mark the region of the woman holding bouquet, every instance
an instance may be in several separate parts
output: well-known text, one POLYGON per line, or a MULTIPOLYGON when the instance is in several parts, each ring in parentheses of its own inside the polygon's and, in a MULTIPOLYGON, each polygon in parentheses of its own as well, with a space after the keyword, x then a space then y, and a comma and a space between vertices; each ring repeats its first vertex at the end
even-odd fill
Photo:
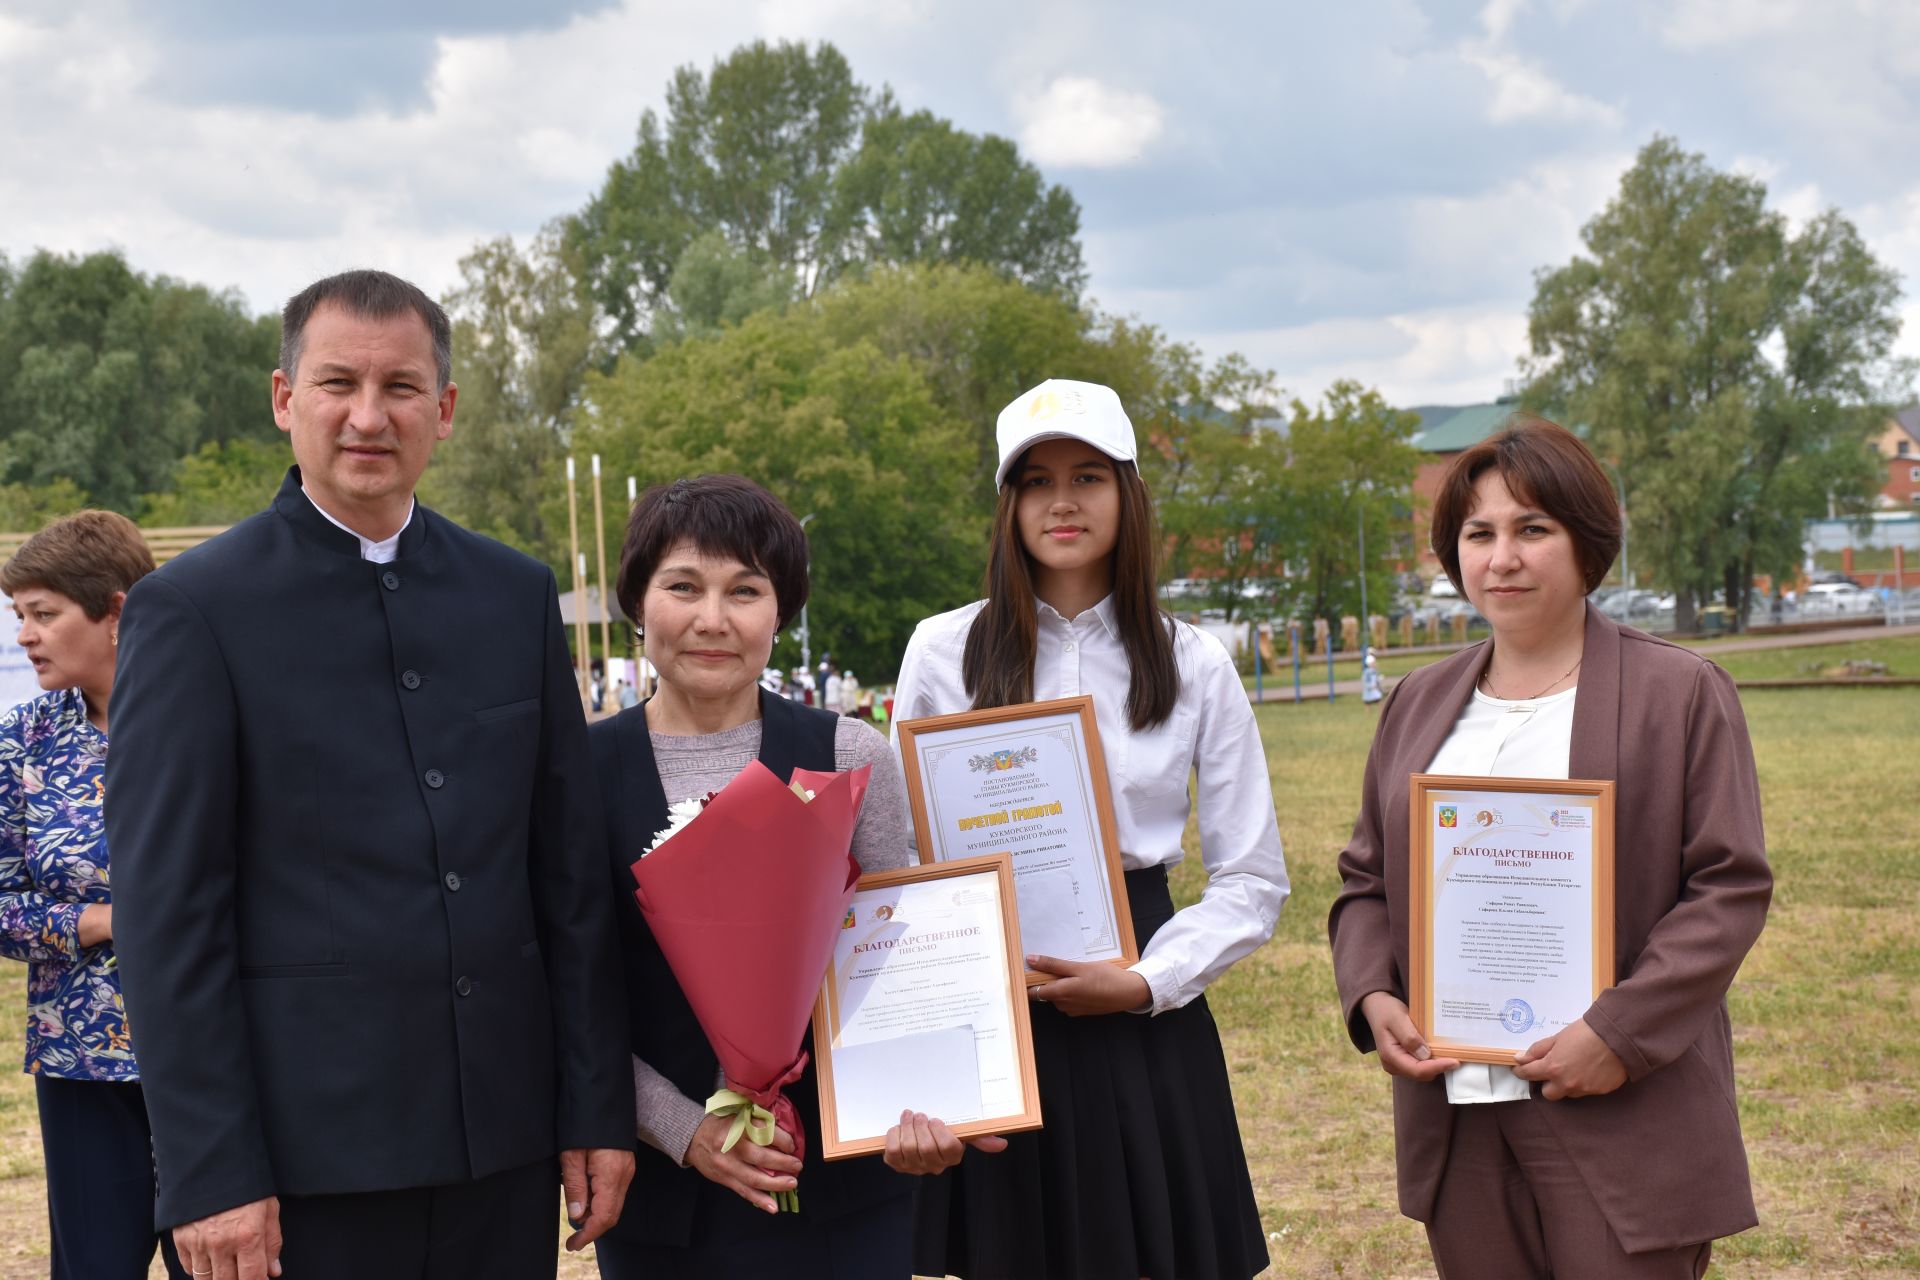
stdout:
POLYGON ((1755 766, 1738 695, 1728 674, 1693 652, 1614 623, 1585 600, 1614 563, 1623 530, 1614 491, 1600 465, 1576 435, 1546 420, 1521 418, 1455 458, 1433 504, 1432 546, 1451 580, 1491 623, 1492 639, 1409 675, 1384 702, 1328 928, 1346 1028, 1357 1049, 1376 1052, 1392 1083, 1400 1210, 1425 1225, 1440 1276, 1675 1278, 1704 1275, 1712 1241, 1756 1223, 1737 1111, 1726 990, 1763 925, 1771 894, 1755 766), (1409 1013, 1409 776, 1413 773, 1615 781, 1616 792, 1614 942, 1617 981, 1576 1020, 1524 1050, 1514 1067, 1453 1061, 1430 1051, 1409 1013))
POLYGON ((1134 430, 1113 390, 1096 384, 1051 380, 1019 397, 998 417, 999 490, 983 601, 921 622, 904 656, 893 714, 899 720, 1090 693, 1109 770, 1140 962, 1130 968, 1030 956, 1027 963, 1052 979, 1030 989, 1044 1130, 1007 1137, 1004 1150, 968 1155, 939 1120, 908 1114, 889 1136, 888 1163, 925 1178, 916 1211, 915 1270, 976 1280, 1116 1280, 1251 1277, 1268 1262, 1217 1030, 1203 990, 1270 935, 1289 890, 1263 749, 1248 700, 1231 659, 1218 641, 1155 607, 1157 535, 1151 501, 1137 470, 1134 430), (1174 911, 1166 871, 1180 860, 1194 776, 1206 885, 1198 902, 1174 911))
MULTIPOLYGON (((777 1214, 776 1194, 794 1190, 803 1168, 785 1131, 766 1147, 742 1140, 723 1151, 731 1121, 705 1112, 704 1101, 719 1084, 718 1060, 636 905, 631 865, 669 825, 668 805, 716 793, 756 758, 784 781, 796 767, 826 772, 873 767, 851 851, 865 872, 900 866, 907 861, 908 835, 903 779, 884 738, 861 721, 807 708, 760 688, 778 630, 797 614, 808 595, 808 550, 802 526, 770 492, 739 476, 711 475, 651 488, 636 504, 628 521, 616 584, 620 607, 638 626, 660 682, 651 700, 590 726, 607 820, 611 866, 625 949, 638 1117, 637 1169, 624 1218, 596 1246, 601 1274, 608 1279, 700 1277, 863 1277, 907 1274, 912 1183, 872 1159, 824 1165, 810 1147, 804 1160, 805 1211, 777 1214)), ((787 1089, 806 1131, 819 1134, 816 1089, 811 1068, 787 1089)))

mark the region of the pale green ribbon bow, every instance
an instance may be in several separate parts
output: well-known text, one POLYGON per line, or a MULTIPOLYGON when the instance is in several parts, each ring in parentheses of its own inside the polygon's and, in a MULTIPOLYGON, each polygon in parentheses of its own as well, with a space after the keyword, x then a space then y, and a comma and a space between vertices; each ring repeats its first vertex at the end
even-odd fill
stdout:
MULTIPOLYGON (((772 1146, 777 1129, 774 1114, 747 1096, 723 1087, 708 1098, 705 1107, 706 1114, 731 1117, 731 1124, 722 1146, 722 1152, 730 1152, 744 1134, 755 1146, 772 1146)), ((773 1193, 778 1207, 787 1212, 799 1212, 798 1189, 773 1193)))

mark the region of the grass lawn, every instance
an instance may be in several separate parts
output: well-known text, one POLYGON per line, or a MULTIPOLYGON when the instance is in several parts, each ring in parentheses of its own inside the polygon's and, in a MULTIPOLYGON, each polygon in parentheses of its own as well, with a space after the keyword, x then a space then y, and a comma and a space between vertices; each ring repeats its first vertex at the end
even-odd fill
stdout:
MULTIPOLYGON (((1920 830, 1902 786, 1920 718, 1920 688, 1880 690, 1752 690, 1744 695, 1766 798, 1769 844, 1778 882, 1770 924, 1732 991, 1741 1109, 1763 1225, 1717 1249, 1713 1276, 1781 1278, 1920 1275, 1920 1013, 1920 830)), ((1273 942, 1237 967, 1209 993, 1224 1035, 1257 1193, 1279 1276, 1297 1277, 1408 1277, 1432 1275, 1421 1230, 1395 1210, 1388 1085, 1373 1059, 1354 1054, 1340 1026, 1323 926, 1336 885, 1335 859, 1348 834, 1375 713, 1354 699, 1259 708, 1295 893, 1273 942)), ((25 1076, 0 1075, 0 1280, 45 1276, 44 1207, 33 1096, 25 1076)), ((0 964, 0 1009, 21 1009, 23 966, 0 964)), ((1184 901, 1199 892, 1197 860, 1190 858, 1175 880, 1184 901)), ((1912 640, 1887 663, 1920 666, 1912 640)), ((571 1258, 562 1276, 591 1276, 591 1263, 571 1258)))
POLYGON ((1737 679, 1811 678, 1835 673, 1837 668, 1850 661, 1882 663, 1890 676, 1920 677, 1920 636, 1902 636, 1813 647, 1747 651, 1709 656, 1737 679))

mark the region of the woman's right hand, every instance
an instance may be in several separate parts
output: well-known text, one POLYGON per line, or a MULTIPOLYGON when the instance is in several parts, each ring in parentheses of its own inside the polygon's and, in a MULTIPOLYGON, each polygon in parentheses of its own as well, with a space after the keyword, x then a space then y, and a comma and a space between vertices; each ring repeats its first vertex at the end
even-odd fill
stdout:
POLYGON ((729 1116, 707 1115, 696 1130, 686 1156, 686 1163, 699 1171, 706 1178, 735 1192, 755 1207, 772 1214, 779 1210, 772 1193, 795 1190, 803 1162, 793 1157, 793 1140, 787 1132, 776 1128, 772 1146, 760 1146, 743 1135, 730 1151, 721 1150, 733 1121, 729 1116))
POLYGON ((1458 1060, 1432 1057, 1423 1037, 1414 1024, 1407 1005, 1386 991, 1375 991, 1362 998, 1360 1010, 1370 1026, 1382 1069, 1389 1074, 1417 1081, 1431 1081, 1461 1065, 1458 1060))
POLYGON ((78 943, 84 950, 112 940, 112 906, 107 904, 91 904, 83 908, 78 919, 77 931, 78 943))

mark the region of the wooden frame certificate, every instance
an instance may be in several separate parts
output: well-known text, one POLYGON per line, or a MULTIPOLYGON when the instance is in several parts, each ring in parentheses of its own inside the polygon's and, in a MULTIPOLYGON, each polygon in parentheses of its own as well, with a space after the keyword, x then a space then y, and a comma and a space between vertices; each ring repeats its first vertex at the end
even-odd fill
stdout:
MULTIPOLYGON (((1139 960, 1119 852, 1110 785, 1090 695, 901 721, 898 727, 919 855, 924 863, 1003 852, 1012 855, 1021 931, 1027 953, 1078 961, 1104 961, 1127 967, 1139 960)), ((1046 981, 1046 976, 1028 972, 1028 983, 1046 981)))
POLYGON ((823 1158, 831 1160, 884 1151, 886 1133, 908 1109, 941 1119, 961 1138, 1037 1129, 1042 1123, 1009 855, 998 855, 864 875, 839 934, 813 1016, 823 1158))
POLYGON ((1614 984, 1614 784, 1609 781, 1553 780, 1413 774, 1410 782, 1411 1014, 1435 1057, 1511 1065, 1517 1053, 1580 1019, 1600 992, 1614 984))

